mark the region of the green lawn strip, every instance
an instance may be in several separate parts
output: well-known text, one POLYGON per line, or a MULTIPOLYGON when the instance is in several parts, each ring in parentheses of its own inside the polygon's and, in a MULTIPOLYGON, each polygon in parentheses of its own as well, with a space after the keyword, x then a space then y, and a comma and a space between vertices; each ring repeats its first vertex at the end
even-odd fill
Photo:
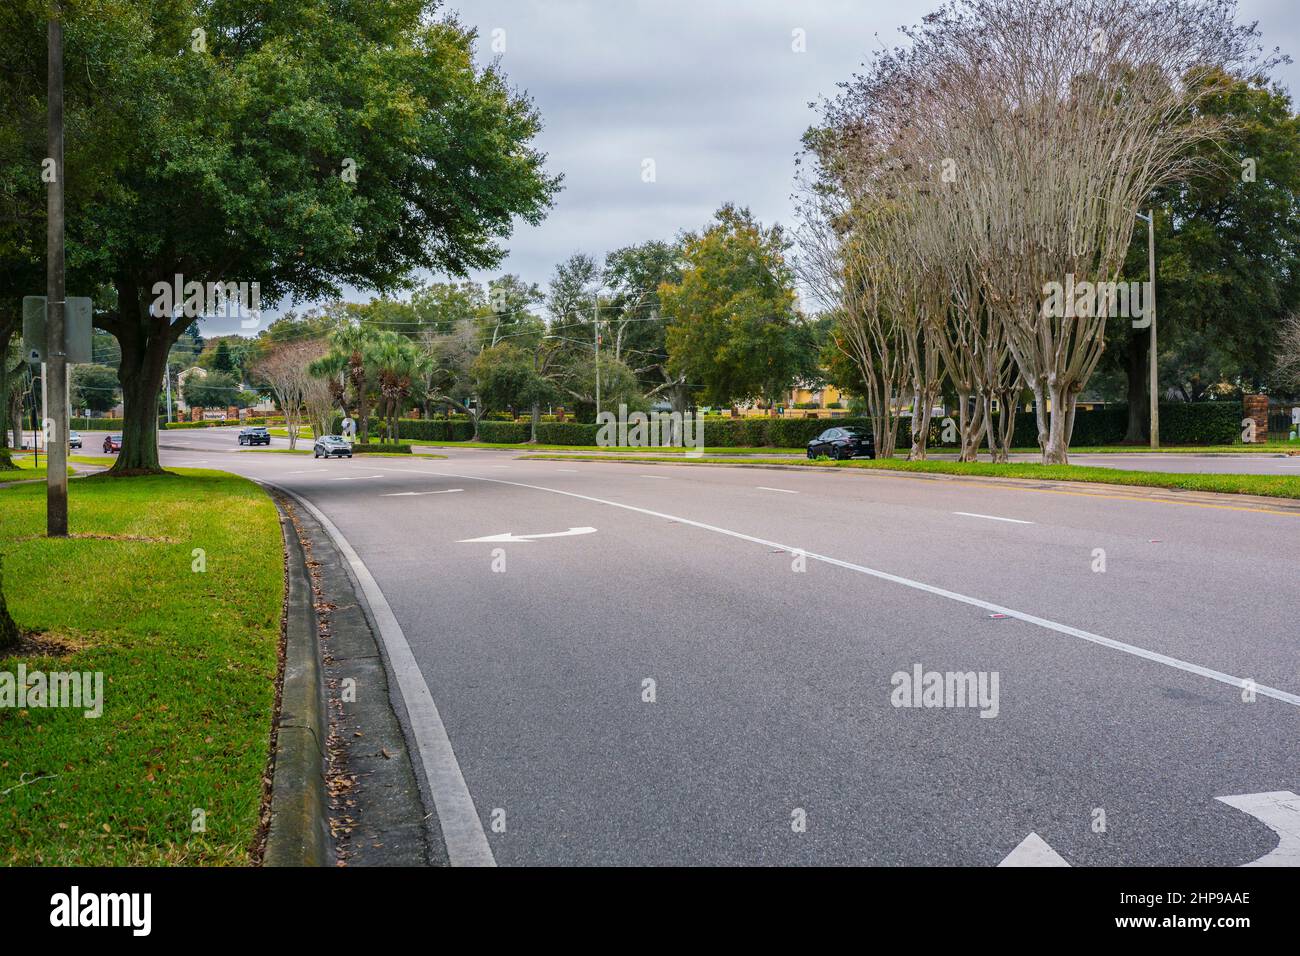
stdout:
MULTIPOLYGON (((1300 455, 1300 441, 1296 442, 1273 442, 1253 444, 1172 446, 1154 449, 1147 446, 1092 446, 1070 447, 1070 454, 1189 454, 1193 455, 1280 454, 1294 453, 1300 455)), ((1040 454, 1040 449, 1034 447, 1013 450, 1013 454, 1040 454)))
POLYGON ((103 672, 103 716, 86 719, 81 709, 0 708, 0 792, 0 850, 0 864, 93 865, 246 864, 256 831, 272 721, 283 588, 283 558, 276 507, 251 481, 220 472, 187 469, 172 475, 124 479, 90 477, 70 484, 71 539, 45 539, 44 491, 40 486, 17 486, 0 491, 0 548, 4 553, 4 589, 10 611, 21 626, 77 648, 66 658, 0 658, 0 672, 16 673, 19 662, 31 670, 103 672), (196 810, 204 811, 205 832, 191 832, 196 810), (206 571, 195 572, 196 548, 203 549, 206 571))
MULTIPOLYGON (((413 458, 446 459, 446 455, 430 453, 395 453, 357 452, 355 458, 392 458, 409 459, 413 458)), ((250 449, 259 453, 309 455, 313 453, 311 448, 302 448, 291 450, 287 448, 266 448, 264 449, 250 449)))
MULTIPOLYGON (((1070 448, 1071 454, 1208 454, 1219 455, 1250 454, 1300 454, 1300 441, 1242 445, 1171 446, 1152 450, 1149 446, 1081 446, 1070 448)), ((638 449, 626 447, 601 447, 586 445, 424 441, 403 439, 403 443, 440 448, 463 448, 538 451, 573 451, 596 455, 607 454, 626 454, 640 452, 667 455, 684 454, 683 448, 661 446, 638 449)), ((801 455, 806 454, 806 447, 707 446, 702 450, 708 456, 801 455)), ((1041 451, 1037 447, 1014 448, 1011 453, 1019 455, 1038 455, 1041 451)), ((930 449, 934 454, 956 454, 956 448, 935 446, 930 449)))
MULTIPOLYGON (((1079 465, 1050 466, 1028 463, 997 464, 944 461, 860 460, 837 462, 757 458, 747 460, 745 464, 763 464, 821 468, 843 468, 1076 482, 1180 489, 1196 491, 1300 499, 1300 476, 1243 475, 1239 474, 1183 474, 1125 470, 1079 465)), ((524 459, 653 462, 673 462, 687 464, 735 464, 730 459, 706 456, 701 458, 684 459, 679 456, 630 455, 622 456, 528 455, 524 459)))
MULTIPOLYGON (((31 454, 14 454, 11 461, 16 466, 16 470, 7 469, 0 472, 0 483, 19 481, 33 481, 46 478, 48 474, 45 455, 41 454, 39 467, 35 467, 35 460, 31 454)), ((75 474, 75 469, 68 467, 68 475, 75 474)), ((76 460, 74 457, 68 460, 76 460)))

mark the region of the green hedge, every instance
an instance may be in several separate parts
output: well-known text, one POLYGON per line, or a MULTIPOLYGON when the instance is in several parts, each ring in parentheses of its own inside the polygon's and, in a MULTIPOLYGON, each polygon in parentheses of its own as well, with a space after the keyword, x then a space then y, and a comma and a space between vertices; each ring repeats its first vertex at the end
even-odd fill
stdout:
POLYGON ((443 442, 454 441, 467 441, 473 436, 473 424, 467 419, 439 419, 429 420, 401 419, 398 424, 399 438, 420 441, 443 442))
POLYGON ((393 443, 373 442, 366 444, 354 442, 351 449, 355 453, 386 453, 411 454, 411 446, 406 444, 393 443))
POLYGON ((71 418, 69 427, 72 431, 103 431, 120 432, 123 427, 123 420, 112 418, 71 418))
POLYGON ((481 421, 480 426, 480 437, 482 441, 496 443, 520 443, 528 441, 530 436, 530 426, 526 423, 491 421, 481 421))
MULTIPOLYGON (((831 419, 750 417, 746 418, 709 417, 704 420, 704 444, 709 447, 800 447, 830 427, 859 427, 871 431, 869 417, 845 417, 831 419)), ((1242 410, 1238 402, 1161 403, 1161 442, 1168 445, 1230 444, 1240 441, 1242 410)), ((1076 414, 1071 446, 1119 445, 1127 431, 1127 405, 1118 404, 1091 411, 1081 411, 1076 414)), ((472 425, 467 419, 400 420, 398 433, 402 439, 443 442, 467 441, 473 434, 472 425)), ((538 442, 548 444, 595 446, 600 425, 574 422, 541 422, 538 426, 538 442)), ((482 421, 479 438, 488 443, 521 443, 529 440, 529 422, 482 421)), ((1032 448, 1037 446, 1037 426, 1034 412, 1018 411, 1013 441, 1015 447, 1032 448)), ((932 417, 928 445, 933 448, 955 447, 957 443, 942 443, 943 415, 932 417)), ((910 419, 899 420, 896 446, 903 452, 910 446, 910 419)), ((338 433, 341 421, 335 418, 332 428, 338 433)))
MULTIPOLYGON (((1161 444, 1166 445, 1191 445, 1232 444, 1240 442, 1242 407, 1237 401, 1187 403, 1170 402, 1159 404, 1161 444)), ((1128 404, 1118 404, 1091 411, 1079 411, 1076 415, 1070 445, 1074 447, 1117 445, 1123 441, 1127 432, 1128 404)), ((1037 447, 1036 415, 1032 412, 1018 412, 1014 440, 1016 447, 1037 447)))
POLYGON ((233 420, 224 419, 220 420, 185 421, 179 422, 163 423, 161 427, 169 430, 232 426, 241 424, 240 420, 233 420))
POLYGON ((601 426, 593 423, 562 422, 540 422, 537 431, 539 443, 552 444, 596 446, 597 436, 601 426))

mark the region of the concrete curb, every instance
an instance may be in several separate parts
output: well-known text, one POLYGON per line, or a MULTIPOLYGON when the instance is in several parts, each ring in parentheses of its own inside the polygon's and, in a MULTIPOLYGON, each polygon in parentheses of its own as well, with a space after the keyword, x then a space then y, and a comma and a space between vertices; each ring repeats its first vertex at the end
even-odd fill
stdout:
MULTIPOLYGON (((589 457, 576 460, 606 463, 634 464, 645 466, 743 468, 788 471, 851 474, 947 482, 970 483, 989 486, 1025 490, 1068 492, 1102 498, 1163 501, 1215 507, 1233 507, 1300 515, 1300 499, 1218 492, 1211 492, 1143 485, 1133 485, 1031 478, 1020 478, 916 472, 878 468, 864 468, 748 462, 670 461, 630 458, 593 459, 589 457)), ((574 461, 572 457, 548 454, 517 455, 520 460, 551 460, 574 461)))
POLYGON ((328 866, 334 861, 329 829, 325 773, 328 723, 321 666, 317 646, 317 620, 307 564, 299 539, 279 497, 272 493, 279 515, 286 556, 285 646, 283 679, 277 729, 270 816, 263 866, 328 866))

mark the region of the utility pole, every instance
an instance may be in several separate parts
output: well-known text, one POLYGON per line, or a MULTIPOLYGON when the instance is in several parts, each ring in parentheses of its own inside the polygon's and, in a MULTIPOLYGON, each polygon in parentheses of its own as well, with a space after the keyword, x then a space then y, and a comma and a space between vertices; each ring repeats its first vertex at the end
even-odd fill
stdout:
POLYGON ((64 196, 63 45, 62 13, 59 3, 54 2, 48 26, 47 100, 47 151, 53 165, 53 180, 48 184, 47 205, 47 296, 46 351, 48 382, 44 382, 46 396, 53 396, 54 405, 44 410, 49 422, 47 444, 47 536, 66 537, 68 533, 68 490, 67 463, 69 414, 65 397, 68 393, 65 316, 64 196))
POLYGON ((165 366, 166 402, 167 423, 172 423, 173 419, 172 408, 172 393, 170 375, 170 364, 168 360, 165 366))
POLYGON ((1150 208, 1147 219, 1148 225, 1148 257, 1150 288, 1148 307, 1150 318, 1149 364, 1150 448, 1160 448, 1158 397, 1156 296, 1154 228, 1154 208, 1150 208))
POLYGON ((599 356, 600 343, 599 320, 599 289, 593 294, 593 320, 595 355, 595 395, 596 413, 598 420, 600 413, 600 379, 599 356))

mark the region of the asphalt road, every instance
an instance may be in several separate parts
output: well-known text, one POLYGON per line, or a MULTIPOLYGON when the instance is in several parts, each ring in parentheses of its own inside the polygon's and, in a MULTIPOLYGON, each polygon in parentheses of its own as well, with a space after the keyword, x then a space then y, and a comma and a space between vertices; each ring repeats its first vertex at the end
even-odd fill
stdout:
MULTIPOLYGON (((311 501, 346 538, 381 589, 432 695, 490 850, 499 864, 825 864, 996 865, 1033 832, 1071 865, 1241 865, 1262 857, 1299 864, 1300 829, 1284 840, 1260 819, 1215 798, 1300 790, 1300 515, 1267 506, 1181 502, 1049 486, 1015 487, 873 474, 519 460, 510 452, 462 449, 443 460, 389 458, 333 460, 237 449, 232 429, 164 434, 165 464, 229 470, 282 485, 311 501), (897 707, 901 676, 932 671, 985 675, 984 706, 897 707), (499 535, 555 535, 527 540, 469 541, 499 535)), ((1283 806, 1271 814, 1285 828, 1300 812, 1283 806)))

